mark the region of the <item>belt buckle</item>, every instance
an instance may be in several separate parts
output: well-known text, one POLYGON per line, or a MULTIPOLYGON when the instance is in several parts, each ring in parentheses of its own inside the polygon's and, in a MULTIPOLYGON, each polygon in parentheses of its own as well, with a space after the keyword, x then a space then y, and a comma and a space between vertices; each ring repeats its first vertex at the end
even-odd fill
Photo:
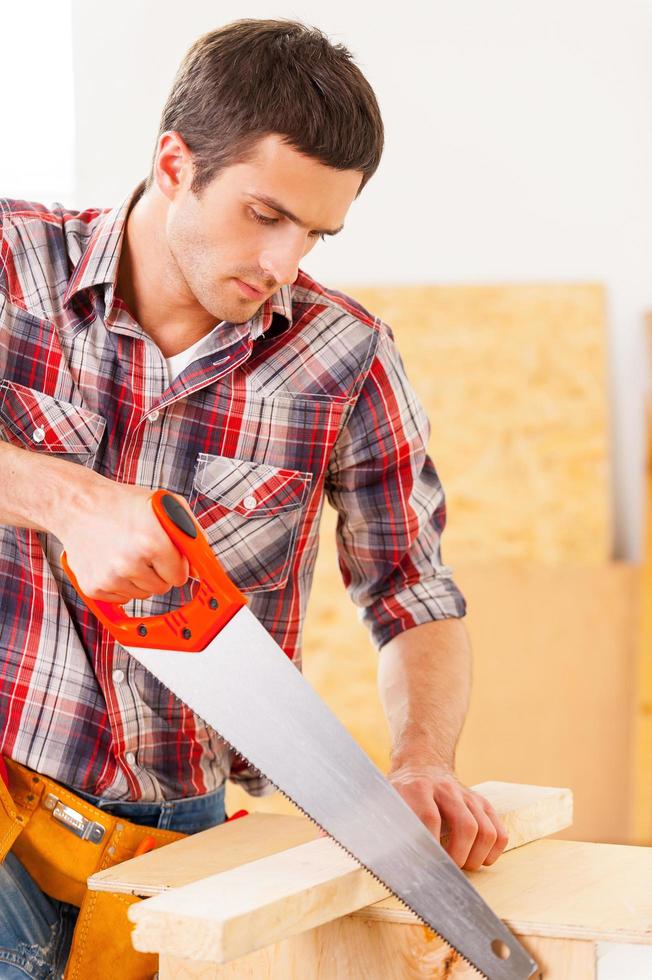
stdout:
POLYGON ((50 810, 52 818, 80 838, 99 845, 105 834, 105 828, 100 824, 87 818, 81 813, 66 805, 55 795, 50 793, 44 799, 42 804, 46 810, 50 810))

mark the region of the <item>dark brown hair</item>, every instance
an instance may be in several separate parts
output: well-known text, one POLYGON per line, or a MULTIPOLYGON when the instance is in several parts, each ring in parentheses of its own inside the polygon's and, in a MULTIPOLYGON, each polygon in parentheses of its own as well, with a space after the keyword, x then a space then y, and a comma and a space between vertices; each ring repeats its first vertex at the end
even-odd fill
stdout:
POLYGON ((202 36, 191 47, 180 66, 161 117, 159 136, 166 131, 177 131, 193 154, 194 172, 192 190, 199 193, 224 167, 246 160, 260 139, 272 133, 280 134, 296 150, 338 170, 355 170, 363 173, 360 191, 376 170, 383 150, 383 124, 374 92, 345 46, 331 43, 323 32, 293 20, 239 20, 202 36))

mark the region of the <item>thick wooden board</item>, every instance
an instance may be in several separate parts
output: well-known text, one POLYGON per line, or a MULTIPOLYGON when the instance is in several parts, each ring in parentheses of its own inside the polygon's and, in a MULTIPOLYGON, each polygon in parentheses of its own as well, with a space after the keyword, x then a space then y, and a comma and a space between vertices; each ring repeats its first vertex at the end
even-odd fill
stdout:
MULTIPOLYGON (((386 897, 387 890, 328 838, 321 839, 196 880, 185 886, 170 890, 132 908, 129 916, 137 925, 132 937, 136 949, 184 956, 207 961, 228 962, 340 917, 386 897)), ((509 787, 488 783, 484 787, 485 793, 500 810, 501 804, 515 807, 513 813, 507 812, 506 824, 514 817, 517 828, 516 847, 537 834, 537 814, 544 829, 558 829, 569 817, 570 795, 567 791, 537 787, 509 787)), ((179 860, 179 843, 146 856, 151 863, 179 860)), ((144 860, 139 858, 113 869, 113 879, 124 885, 135 862, 144 860)), ((203 835, 206 849, 219 848, 219 827, 203 835)), ((243 839, 250 833, 247 820, 236 824, 243 839)), ((103 890, 109 882, 103 873, 101 883, 103 890)), ((91 879, 90 886, 95 888, 98 881, 91 879)))
MULTIPOLYGON (((91 890, 117 892, 142 896, 149 896, 223 872, 238 868, 280 853, 299 868, 303 859, 314 867, 315 842, 319 845, 316 852, 325 868, 331 855, 333 870, 329 880, 335 882, 342 876, 347 877, 346 887, 341 883, 341 891, 367 887, 350 880, 348 873, 352 868, 368 877, 331 839, 320 838, 316 827, 305 817, 258 813, 208 830, 114 866, 91 876, 88 883, 91 890)), ((573 800, 569 789, 488 782, 477 787, 491 802, 502 820, 509 837, 507 850, 569 826, 572 822, 573 800)), ((378 900, 385 893, 382 888, 380 893, 369 898, 369 902, 378 900)), ((263 874, 252 868, 250 874, 263 874)))
POLYGON ((185 956, 205 961, 228 962, 345 915, 388 896, 387 890, 328 838, 322 839, 174 889, 138 904, 129 916, 136 925, 131 940, 137 950, 185 956))
POLYGON ((449 524, 445 537, 445 556, 450 563, 512 557, 557 562, 603 562, 611 556, 610 458, 605 345, 605 308, 603 287, 596 283, 357 287, 343 288, 392 327, 409 375, 432 420, 431 451, 447 492, 449 524))
MULTIPOLYGON (((468 600, 467 624, 474 652, 474 679, 470 710, 462 735, 457 757, 459 776, 469 784, 480 782, 490 774, 503 781, 571 787, 575 802, 573 838, 627 843, 634 839, 630 826, 632 792, 633 712, 639 589, 639 569, 626 563, 548 567, 531 562, 503 562, 459 565, 454 574, 468 600)), ((388 769, 389 737, 376 686, 377 655, 344 592, 336 568, 325 565, 325 555, 319 554, 317 579, 306 624, 304 664, 307 678, 382 770, 388 769)), ((227 793, 231 809, 244 807, 290 811, 290 805, 278 796, 256 800, 231 786, 227 793)))
POLYGON ((573 796, 569 789, 527 785, 495 781, 489 781, 474 785, 473 789, 490 801, 501 819, 509 838, 506 850, 510 850, 549 835, 571 827, 573 823, 573 796))
MULTIPOLYGON (((588 941, 652 945, 652 848, 556 840, 540 840, 504 855, 496 865, 468 875, 471 882, 494 910, 516 934, 588 941)), ((413 915, 391 896, 382 902, 354 913, 359 917, 397 922, 414 922, 413 915)))
POLYGON ((145 896, 151 896, 219 872, 229 870, 278 852, 283 852, 319 838, 319 831, 306 817, 252 813, 247 817, 201 832, 94 874, 88 881, 90 890, 117 892, 145 896))
MULTIPOLYGON (((643 848, 552 840, 542 840, 512 851, 493 867, 468 875, 473 885, 508 926, 519 936, 587 943, 608 942, 652 947, 652 897, 649 886, 652 873, 652 850, 643 848)), ((216 912, 211 896, 219 891, 212 885, 203 891, 195 884, 135 905, 129 914, 137 923, 133 941, 137 948, 185 958, 223 962, 225 949, 220 908, 216 912)), ((393 963, 391 950, 401 946, 402 924, 418 963, 428 962, 434 970, 453 954, 393 897, 328 925, 328 945, 334 958, 339 948, 350 957, 352 947, 366 953, 371 963, 377 953, 381 962, 393 963), (367 923, 368 929, 359 928, 359 943, 346 934, 352 919, 367 923), (381 939, 387 939, 387 951, 383 951, 381 939), (430 946, 427 958, 420 946, 430 946), (388 930, 374 928, 384 922, 388 930)), ((263 945, 256 936, 249 937, 249 951, 263 945)), ((568 947, 573 957, 584 954, 576 947, 568 947)), ((374 976, 360 971, 341 975, 374 976)), ((379 972, 380 976, 401 976, 390 972, 379 972)))

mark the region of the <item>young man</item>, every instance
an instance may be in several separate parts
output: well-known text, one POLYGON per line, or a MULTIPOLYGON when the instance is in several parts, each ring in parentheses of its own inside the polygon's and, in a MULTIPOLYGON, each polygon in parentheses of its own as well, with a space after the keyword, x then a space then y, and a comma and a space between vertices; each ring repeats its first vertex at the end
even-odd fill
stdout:
MULTIPOLYGON (((107 811, 143 824, 191 832, 223 820, 223 783, 230 772, 256 794, 266 788, 253 772, 231 770, 230 754, 220 740, 114 643, 80 601, 60 567, 62 546, 84 592, 116 603, 136 599, 135 615, 170 609, 187 592, 188 567, 159 526, 148 503, 153 488, 166 487, 187 500, 236 585, 249 593, 251 609, 299 666, 302 624, 316 555, 319 519, 325 495, 338 512, 338 546, 343 577, 380 651, 380 687, 393 738, 391 781, 436 836, 444 819, 450 830, 449 853, 460 866, 473 869, 498 859, 506 836, 489 803, 456 781, 453 754, 468 703, 470 663, 462 597, 441 562, 438 542, 444 525, 444 496, 426 449, 428 422, 406 378, 389 328, 346 296, 325 289, 298 267, 318 240, 341 232, 350 206, 379 165, 383 142, 382 120, 372 90, 342 45, 332 46, 321 33, 292 22, 240 21, 199 39, 183 61, 163 113, 151 175, 118 210, 77 212, 14 201, 3 201, 0 246, 0 644, 0 749, 5 757, 65 785, 107 811)), ((12 853, 0 871, 0 959, 17 967, 66 961, 74 910, 43 894, 12 853), (17 922, 15 903, 22 894, 33 914, 17 922)))

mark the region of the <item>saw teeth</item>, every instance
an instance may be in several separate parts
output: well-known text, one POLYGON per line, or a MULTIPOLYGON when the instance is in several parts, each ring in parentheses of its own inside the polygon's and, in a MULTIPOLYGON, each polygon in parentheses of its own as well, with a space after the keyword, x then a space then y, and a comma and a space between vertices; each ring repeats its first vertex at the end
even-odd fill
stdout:
MULTIPOLYGON (((489 976, 483 973, 451 942, 435 930, 405 900, 395 894, 391 888, 373 870, 368 867, 342 843, 330 833, 287 793, 233 746, 228 739, 224 738, 214 726, 210 725, 199 715, 193 711, 202 724, 216 732, 231 751, 246 763, 248 767, 260 777, 265 779, 308 819, 332 840, 361 867, 365 870, 380 884, 401 901, 424 926, 457 953, 459 957, 481 977, 491 980, 489 976)), ((172 692, 157 677, 157 681, 175 697, 178 697, 172 692)))

